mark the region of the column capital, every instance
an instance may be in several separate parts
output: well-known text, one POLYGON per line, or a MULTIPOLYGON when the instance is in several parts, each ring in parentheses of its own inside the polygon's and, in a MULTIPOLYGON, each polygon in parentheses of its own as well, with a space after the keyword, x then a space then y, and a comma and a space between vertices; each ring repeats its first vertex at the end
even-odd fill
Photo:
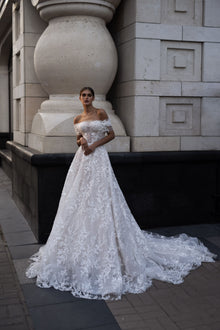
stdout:
POLYGON ((121 0, 83 0, 79 1, 73 0, 31 0, 34 7, 39 11, 40 15, 44 20, 48 21, 53 18, 57 17, 66 16, 76 15, 89 16, 93 16, 101 18, 107 23, 110 22, 114 14, 115 10, 119 4, 121 0))

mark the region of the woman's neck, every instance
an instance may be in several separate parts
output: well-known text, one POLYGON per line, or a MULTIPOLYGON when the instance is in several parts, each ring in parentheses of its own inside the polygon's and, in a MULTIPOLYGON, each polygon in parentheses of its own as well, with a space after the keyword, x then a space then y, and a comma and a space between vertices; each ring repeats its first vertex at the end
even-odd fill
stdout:
POLYGON ((84 106, 84 110, 83 114, 86 115, 91 115, 96 113, 96 110, 93 106, 89 105, 91 106, 84 106))

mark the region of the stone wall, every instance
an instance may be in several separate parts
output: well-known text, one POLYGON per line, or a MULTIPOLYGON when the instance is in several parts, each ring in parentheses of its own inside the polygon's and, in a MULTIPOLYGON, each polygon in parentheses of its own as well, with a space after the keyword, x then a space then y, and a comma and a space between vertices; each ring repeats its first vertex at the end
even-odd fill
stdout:
POLYGON ((116 102, 119 116, 131 138, 131 151, 168 151, 191 150, 211 150, 220 149, 220 12, 220 0, 127 0, 122 2, 118 10, 117 17, 114 29, 117 35, 116 42, 119 55, 119 70, 115 87, 116 102))
POLYGON ((12 36, 12 30, 10 22, 11 22, 11 13, 12 3, 4 1, 0 1, 0 148, 3 148, 7 139, 9 139, 11 128, 10 98, 11 90, 11 58, 12 40, 11 42, 12 36))
MULTIPOLYGON (((113 23, 114 27, 113 36, 116 42, 119 58, 118 72, 115 86, 110 93, 117 113, 125 127, 127 135, 131 137, 130 151, 169 151, 192 150, 211 150, 220 149, 220 59, 219 55, 220 47, 220 1, 213 0, 122 0, 116 12, 113 23)), ((24 145, 45 152, 72 152, 72 125, 70 136, 66 137, 69 126, 65 125, 61 133, 57 131, 58 124, 55 133, 51 131, 41 134, 42 124, 37 126, 33 119, 49 95, 42 88, 36 75, 34 67, 34 52, 36 43, 47 25, 40 17, 37 11, 28 0, 22 0, 13 7, 13 55, 14 141, 24 145), (41 142, 36 143, 36 138, 48 140, 42 148, 41 142), (60 144, 51 142, 54 133, 53 141, 59 136, 60 144)), ((120 131, 110 150, 117 151, 129 151, 129 142, 124 146, 125 133, 120 131)), ((59 121, 57 112, 56 119, 53 115, 53 120, 59 121)), ((66 95, 71 92, 65 91, 66 95)))
POLYGON ((46 24, 40 17, 32 5, 30 0, 23 0, 19 2, 15 2, 13 6, 12 20, 13 38, 13 104, 14 126, 14 141, 19 143, 22 145, 27 146, 28 142, 28 134, 31 130, 32 121, 35 114, 39 108, 41 103, 48 97, 46 92, 42 88, 36 75, 34 67, 34 54, 35 46, 42 32, 45 28, 46 24))

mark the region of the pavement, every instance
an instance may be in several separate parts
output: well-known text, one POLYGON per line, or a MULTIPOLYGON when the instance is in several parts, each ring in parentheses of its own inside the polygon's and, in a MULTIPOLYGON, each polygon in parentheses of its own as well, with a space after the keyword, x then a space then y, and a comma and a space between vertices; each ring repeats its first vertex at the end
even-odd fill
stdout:
POLYGON ((69 292, 63 292, 52 289, 43 289, 36 287, 34 279, 25 278, 25 270, 28 264, 28 258, 40 248, 28 224, 16 206, 11 196, 11 183, 0 167, 0 330, 74 330, 78 329, 97 330, 173 330, 177 329, 192 330, 220 330, 220 223, 174 227, 157 228, 150 230, 168 236, 185 232, 190 235, 200 238, 207 247, 219 256, 215 263, 203 263, 201 267, 191 272, 180 285, 175 285, 154 280, 153 286, 144 293, 136 295, 132 294, 125 295, 118 301, 87 300, 73 297, 69 292))

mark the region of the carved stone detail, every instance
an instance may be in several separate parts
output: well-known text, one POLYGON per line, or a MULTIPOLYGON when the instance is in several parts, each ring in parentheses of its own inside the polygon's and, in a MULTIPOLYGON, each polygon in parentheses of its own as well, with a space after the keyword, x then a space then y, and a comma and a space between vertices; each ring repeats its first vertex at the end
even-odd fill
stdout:
POLYGON ((202 24, 202 14, 203 10, 202 5, 203 5, 201 0, 162 0, 161 3, 161 23, 169 24, 186 25, 196 25, 201 26, 202 24))
POLYGON ((161 43, 161 80, 189 81, 201 81, 201 43, 173 42, 167 42, 165 41, 161 43))
POLYGON ((167 98, 165 97, 160 99, 160 135, 165 136, 189 135, 191 136, 200 134, 200 98, 173 98, 169 97, 167 98))

